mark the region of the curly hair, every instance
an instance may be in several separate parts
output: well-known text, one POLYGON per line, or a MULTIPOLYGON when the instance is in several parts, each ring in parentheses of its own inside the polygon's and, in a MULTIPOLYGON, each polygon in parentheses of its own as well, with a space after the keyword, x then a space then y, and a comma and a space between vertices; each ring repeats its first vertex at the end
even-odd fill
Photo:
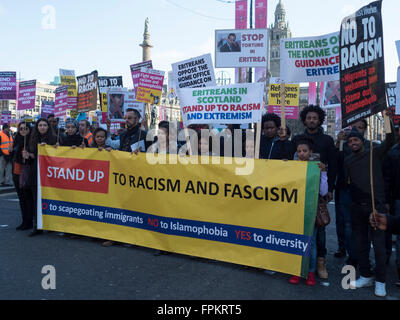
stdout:
POLYGON ((273 113, 267 113, 269 114, 265 114, 262 118, 262 128, 264 128, 264 124, 267 122, 271 121, 274 122, 277 128, 280 128, 281 124, 281 118, 277 115, 273 113))
POLYGON ((312 138, 311 138, 306 135, 299 135, 296 141, 296 147, 297 149, 299 145, 306 145, 311 149, 309 150, 313 150, 314 146, 314 142, 312 138))
POLYGON ((317 113, 320 121, 320 125, 322 125, 325 121, 327 115, 325 111, 319 106, 313 105, 309 105, 302 110, 300 114, 300 117, 304 125, 308 114, 308 113, 313 112, 317 113))

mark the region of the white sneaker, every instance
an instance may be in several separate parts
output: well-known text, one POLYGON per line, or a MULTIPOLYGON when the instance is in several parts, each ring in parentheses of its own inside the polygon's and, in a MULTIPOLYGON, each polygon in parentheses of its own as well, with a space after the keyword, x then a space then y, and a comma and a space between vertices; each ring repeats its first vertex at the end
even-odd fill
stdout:
POLYGON ((375 295, 379 297, 386 297, 387 293, 386 292, 386 287, 385 283, 377 282, 375 282, 375 295))
POLYGON ((360 276, 360 278, 359 279, 355 281, 351 281, 350 286, 352 288, 358 289, 357 288, 369 287, 373 286, 374 282, 374 278, 373 277, 367 278, 360 276))

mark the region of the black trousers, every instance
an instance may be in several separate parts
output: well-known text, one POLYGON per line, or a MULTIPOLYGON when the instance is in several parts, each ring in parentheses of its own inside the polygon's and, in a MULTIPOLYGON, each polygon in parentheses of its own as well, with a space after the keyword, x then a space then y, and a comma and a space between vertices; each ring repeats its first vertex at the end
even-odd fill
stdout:
POLYGON ((13 174, 13 182, 18 196, 20 207, 22 218, 22 224, 25 226, 32 226, 32 216, 31 211, 29 207, 29 202, 31 202, 29 194, 24 191, 24 189, 20 188, 19 179, 20 179, 20 175, 13 174))
POLYGON ((36 210, 37 200, 37 188, 36 186, 32 186, 30 187, 26 187, 22 188, 22 193, 25 200, 24 202, 26 207, 25 212, 26 210, 25 218, 26 216, 27 225, 32 226, 30 225, 36 226, 37 214, 36 210))
MULTIPOLYGON (((368 203, 353 203, 351 209, 352 228, 354 236, 356 254, 357 254, 361 276, 368 278, 373 276, 369 258, 371 246, 371 241, 374 249, 376 267, 375 268, 375 275, 376 281, 384 283, 386 282, 386 259, 385 232, 381 230, 376 230, 371 227, 369 220, 369 218, 372 212, 372 205, 368 203)), ((376 209, 377 209, 379 213, 386 213, 386 208, 382 205, 378 205, 376 209)))

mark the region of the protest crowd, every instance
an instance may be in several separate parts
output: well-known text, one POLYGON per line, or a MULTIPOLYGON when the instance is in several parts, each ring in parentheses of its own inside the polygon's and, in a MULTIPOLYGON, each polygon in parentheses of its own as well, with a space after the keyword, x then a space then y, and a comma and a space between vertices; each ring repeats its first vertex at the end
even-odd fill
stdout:
MULTIPOLYGON (((387 297, 386 284, 394 281, 400 289, 400 97, 400 66, 398 70, 398 83, 386 83, 381 9, 382 0, 375 1, 339 22, 340 31, 315 37, 292 38, 276 34, 271 40, 266 21, 256 22, 256 28, 247 29, 247 1, 239 1, 243 6, 236 6, 237 22, 245 21, 244 25, 233 30, 215 30, 215 68, 237 68, 237 82, 229 85, 217 85, 211 53, 172 64, 168 79, 168 95, 180 105, 180 121, 165 121, 167 114, 157 126, 149 106, 162 106, 165 71, 153 69, 153 61, 144 53, 142 62, 130 66, 134 89, 124 88, 122 76, 100 77, 97 70, 75 78, 75 71, 60 69, 60 87, 55 88, 55 99, 42 104, 42 114, 32 122, 20 117, 15 135, 10 132, 10 123, 4 122, 0 134, 0 185, 14 186, 18 196, 22 217, 18 231, 31 230, 31 237, 58 230, 70 220, 67 230, 79 231, 79 224, 91 224, 83 235, 92 235, 98 225, 108 229, 106 239, 99 239, 105 247, 116 245, 121 228, 126 227, 121 238, 132 243, 159 249, 158 256, 176 252, 236 263, 253 267, 262 266, 265 273, 281 272, 290 275, 287 280, 291 285, 299 285, 304 277, 306 285, 313 286, 329 279, 327 260, 327 228, 334 213, 337 239, 335 258, 344 260, 360 274, 351 284, 352 288, 374 287, 376 297, 387 297), (192 180, 205 178, 202 193, 175 192, 177 184, 170 186, 173 191, 157 194, 155 189, 135 191, 138 201, 131 204, 127 184, 134 185, 137 173, 132 167, 155 176, 159 169, 162 182, 167 174, 186 182, 194 189, 192 180), (52 168, 51 161, 64 161, 62 169, 77 166, 75 161, 88 163, 88 178, 75 189, 63 186, 64 180, 40 174, 52 168), (132 224, 71 215, 87 207, 125 218, 130 215, 132 224), (255 164, 255 174, 237 178, 223 160, 241 160, 255 164), (169 158, 209 160, 194 167, 163 167, 166 163, 150 163, 149 158, 169 158), (379 114, 385 122, 385 133, 380 141, 372 141, 371 117, 379 114), (272 53, 272 59, 280 59, 279 74, 272 75, 266 51, 272 41, 280 42, 280 51, 272 53), (328 108, 336 108, 336 133, 328 136, 326 128, 328 108), (177 227, 183 221, 190 221, 196 230, 212 229, 212 234, 185 233, 177 227), (300 108, 300 83, 309 83, 308 102, 300 108), (107 168, 91 180, 90 174, 94 161, 106 163, 107 168), (394 243, 397 279, 387 278, 394 243), (209 180, 216 178, 224 187, 225 195, 212 191, 218 184, 209 180), (165 218, 165 228, 153 229, 155 218, 165 218), (90 111, 97 113, 97 122, 86 120, 90 111), (299 132, 287 119, 297 121, 304 130, 299 132), (91 192, 96 203, 85 202, 91 192), (68 215, 59 208, 70 204, 68 215), (264 232, 260 241, 252 231, 264 232), (96 182, 95 191, 89 188, 90 182, 96 182), (125 169, 127 176, 114 172, 125 169), (253 67, 256 71, 254 84, 252 77, 253 67), (88 158, 72 159, 78 154, 88 158), (321 92, 317 100, 317 82, 321 92)), ((17 112, 35 108, 36 80, 20 81, 17 89, 16 72, 0 72, 0 100, 17 100, 17 112)), ((266 1, 257 0, 256 11, 258 19, 266 14, 266 1)), ((285 26, 280 10, 275 20, 285 26)), ((74 237, 61 231, 61 236, 74 237)), ((283 9, 280 0, 277 9, 283 9)), ((158 180, 152 176, 146 180, 158 180)))
MULTIPOLYGON (((336 228, 338 247, 335 257, 340 258, 347 257, 347 264, 360 268, 361 276, 356 285, 360 287, 373 284, 373 277, 369 255, 371 241, 375 252, 375 263, 376 295, 385 295, 386 269, 392 250, 392 235, 399 231, 400 203, 400 143, 398 125, 381 144, 373 144, 374 152, 374 169, 377 214, 372 218, 371 192, 368 186, 370 141, 366 140, 365 136, 368 125, 367 121, 361 120, 354 125, 352 130, 343 130, 335 140, 324 133, 322 126, 326 116, 325 111, 318 106, 310 105, 301 111, 300 118, 306 128, 303 134, 292 136, 289 128, 281 128, 281 118, 275 114, 265 114, 262 119, 262 130, 259 159, 293 161, 318 161, 321 172, 320 195, 320 205, 326 207, 327 203, 335 199, 336 228)), ((134 154, 145 151, 163 154, 174 152, 185 156, 191 150, 193 155, 213 156, 229 156, 253 158, 255 153, 255 143, 254 130, 251 138, 236 125, 230 125, 222 132, 211 130, 205 125, 190 125, 195 139, 189 141, 190 148, 184 148, 186 141, 177 141, 170 138, 170 122, 162 121, 158 127, 158 135, 149 142, 145 124, 146 119, 141 119, 139 112, 133 109, 128 109, 125 115, 125 125, 116 136, 110 133, 111 122, 107 121, 107 130, 101 127, 93 128, 87 120, 66 119, 65 131, 58 128, 58 120, 52 114, 47 118, 41 118, 34 123, 19 122, 16 134, 11 134, 9 125, 4 124, 1 133, 1 185, 8 185, 13 183, 18 194, 22 216, 22 223, 16 230, 33 230, 29 236, 41 235, 43 231, 36 229, 37 175, 38 145, 77 148, 96 148, 101 152, 117 150, 134 154), (213 135, 217 135, 219 141, 218 150, 212 147, 213 135), (232 139, 234 130, 241 140, 232 139), (223 147, 230 138, 229 149, 223 147), (136 144, 137 150, 131 149, 136 144)), ((312 286, 316 284, 316 275, 321 279, 329 279, 326 263, 327 247, 324 221, 317 221, 313 235, 310 271, 306 284, 312 286)), ((397 239, 396 246, 396 260, 399 278, 396 284, 400 286, 400 247, 397 239)), ((292 276, 289 283, 298 284, 301 279, 297 276, 292 276)), ((111 246, 115 242, 105 241, 103 246, 111 246)), ((159 254, 168 254, 161 250, 159 254)))

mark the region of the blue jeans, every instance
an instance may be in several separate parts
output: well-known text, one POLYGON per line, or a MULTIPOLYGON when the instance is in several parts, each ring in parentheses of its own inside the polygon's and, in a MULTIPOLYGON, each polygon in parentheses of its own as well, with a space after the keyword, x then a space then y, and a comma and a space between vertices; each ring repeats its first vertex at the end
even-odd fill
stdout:
POLYGON ((311 272, 315 273, 316 269, 317 255, 317 229, 315 226, 314 230, 311 243, 311 254, 310 259, 309 272, 311 272))
MULTIPOLYGON (((399 267, 400 269, 400 235, 398 235, 396 241, 396 261, 397 267, 399 267)), ((400 200, 396 200, 395 203, 395 217, 400 216, 400 200)))

